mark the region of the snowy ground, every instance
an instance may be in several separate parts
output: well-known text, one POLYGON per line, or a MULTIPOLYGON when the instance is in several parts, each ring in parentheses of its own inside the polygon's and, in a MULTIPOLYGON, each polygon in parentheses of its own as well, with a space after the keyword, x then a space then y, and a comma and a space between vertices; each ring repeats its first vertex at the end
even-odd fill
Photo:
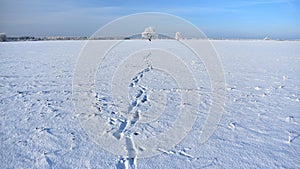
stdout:
MULTIPOLYGON (((225 71, 227 89, 225 111, 216 131, 208 141, 203 144, 199 144, 197 131, 205 120, 205 116, 200 116, 190 133, 180 143, 170 150, 164 150, 162 154, 147 158, 137 158, 137 168, 296 168, 300 168, 300 77, 300 42, 284 41, 223 41, 212 41, 221 59, 225 71)), ((82 128, 76 116, 72 99, 72 78, 79 51, 85 43, 84 41, 56 41, 52 42, 13 42, 0 44, 0 131, 0 168, 126 168, 126 160, 105 150, 91 139, 82 128)), ((144 133, 141 137, 157 133, 168 129, 176 118, 177 114, 167 113, 161 116, 162 125, 158 126, 152 131, 146 127, 140 126, 144 133)), ((166 74, 160 74, 162 77, 156 79, 155 84, 168 85, 173 84, 172 79, 166 74)), ((203 97, 203 111, 207 111, 209 102, 203 97)), ((159 72, 153 72, 151 76, 155 77, 160 75, 159 72)), ((174 102, 176 98, 176 92, 172 97, 174 102)), ((99 104, 103 105, 100 99, 99 104)))

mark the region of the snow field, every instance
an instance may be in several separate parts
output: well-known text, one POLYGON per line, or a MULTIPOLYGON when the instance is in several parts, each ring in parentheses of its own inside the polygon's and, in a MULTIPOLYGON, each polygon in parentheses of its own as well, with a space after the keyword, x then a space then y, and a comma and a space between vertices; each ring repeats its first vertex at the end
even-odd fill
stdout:
MULTIPOLYGON (((225 72, 227 92, 226 96, 225 111, 215 132, 209 140, 203 144, 199 144, 199 134, 206 119, 210 104, 209 98, 210 94, 209 84, 204 71, 197 79, 204 77, 202 83, 203 87, 200 108, 196 121, 191 130, 183 140, 172 149, 159 149, 160 154, 149 158, 139 158, 135 163, 105 150, 91 138, 82 127, 75 112, 72 100, 72 79, 78 53, 85 43, 84 41, 25 42, 0 43, 0 50, 0 114, 0 137, 1 141, 0 154, 0 168, 123 168, 135 165, 139 168, 300 168, 300 162, 300 123, 300 86, 299 69, 300 59, 300 42, 286 41, 222 41, 214 40, 213 43, 221 59, 225 72)), ((148 74, 142 71, 132 78, 132 86, 129 91, 132 102, 133 109, 140 105, 138 109, 151 111, 150 101, 157 103, 159 108, 160 99, 165 97, 161 94, 153 93, 148 89, 159 90, 164 87, 168 99, 165 113, 152 115, 146 114, 141 116, 145 123, 136 123, 136 128, 128 133, 138 133, 134 137, 145 138, 154 136, 172 127, 178 115, 174 109, 180 100, 174 79, 169 74, 156 70, 148 74), (145 91, 141 86, 148 86, 145 91)), ((109 85, 105 83, 111 76, 109 70, 113 69, 115 59, 105 61, 101 70, 108 70, 103 72, 98 72, 96 80, 98 94, 107 92, 107 96, 94 94, 99 108, 111 113, 115 108, 111 106, 109 91, 109 85), (113 66, 106 68, 104 64, 113 66)), ((122 122, 119 116, 109 114, 107 123, 117 131, 122 122)))

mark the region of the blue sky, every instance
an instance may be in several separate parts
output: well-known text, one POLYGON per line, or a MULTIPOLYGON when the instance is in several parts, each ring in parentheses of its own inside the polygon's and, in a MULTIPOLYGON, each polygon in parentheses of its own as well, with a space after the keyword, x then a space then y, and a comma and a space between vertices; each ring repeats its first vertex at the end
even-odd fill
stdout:
POLYGON ((300 39, 300 0, 218 0, 214 1, 210 0, 193 0, 189 1, 177 0, 168 1, 164 0, 150 0, 146 1, 140 0, 105 0, 42 0, 0 0, 0 32, 4 32, 9 36, 20 36, 24 35, 39 36, 90 36, 102 26, 110 21, 126 15, 144 12, 162 12, 172 14, 183 18, 189 21, 201 29, 208 37, 215 38, 261 38, 268 36, 272 38, 289 39, 300 39))

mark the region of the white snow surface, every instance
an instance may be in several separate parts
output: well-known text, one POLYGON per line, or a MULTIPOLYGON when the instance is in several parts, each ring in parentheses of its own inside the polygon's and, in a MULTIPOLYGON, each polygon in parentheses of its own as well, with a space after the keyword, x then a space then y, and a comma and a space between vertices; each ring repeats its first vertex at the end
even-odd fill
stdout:
MULTIPOLYGON (((79 52, 84 45, 85 41, 18 42, 0 43, 0 152, 0 168, 128 168, 135 167, 143 169, 164 168, 300 168, 300 41, 273 41, 213 40, 212 42, 222 62, 226 79, 226 96, 225 111, 216 130, 209 140, 202 144, 198 142, 199 136, 196 131, 200 128, 206 116, 200 116, 190 133, 177 145, 173 149, 167 150, 161 149, 162 154, 147 158, 138 158, 134 163, 126 158, 111 153, 105 150, 91 139, 82 128, 75 112, 72 100, 72 78, 79 52)), ((164 116, 166 125, 158 130, 166 130, 178 115, 170 113, 164 116)), ((163 83, 167 76, 162 74, 162 78, 157 77, 155 83, 170 84, 172 79, 163 83)), ((208 112, 209 100, 202 100, 204 109, 208 112)), ((146 135, 151 134, 151 130, 145 130, 146 135)), ((160 43, 154 40, 148 43, 160 43)), ((114 124, 118 119, 112 118, 114 124)), ((151 76, 159 76, 157 72, 151 76)), ((153 129, 152 133, 159 132, 153 129)))

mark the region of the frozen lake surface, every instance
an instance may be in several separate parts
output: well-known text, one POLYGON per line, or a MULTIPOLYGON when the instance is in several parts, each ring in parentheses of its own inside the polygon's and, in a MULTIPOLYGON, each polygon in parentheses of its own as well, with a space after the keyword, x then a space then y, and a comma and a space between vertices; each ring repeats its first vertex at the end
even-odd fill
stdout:
MULTIPOLYGON (((209 97, 204 95, 201 101, 203 115, 199 117, 189 134, 178 144, 170 150, 162 150, 162 154, 147 158, 138 158, 135 164, 137 168, 256 168, 300 168, 300 45, 300 41, 252 41, 214 40, 212 43, 220 57, 224 70, 226 81, 226 92, 225 111, 216 130, 209 140, 202 144, 198 142, 199 137, 197 131, 205 120, 209 107, 209 97)), ((0 140, 0 168, 127 168, 134 167, 124 158, 107 151, 93 141, 83 129, 76 115, 72 98, 72 79, 78 55, 85 42, 81 41, 50 41, 46 42, 20 42, 0 43, 0 140)), ((166 108, 166 114, 158 114, 160 123, 155 126, 137 125, 135 133, 143 133, 138 137, 147 138, 169 129, 179 114, 172 114, 172 103, 176 107, 177 95, 169 91, 171 97, 170 104, 170 109, 166 108)), ((154 71, 149 76, 145 76, 144 85, 148 85, 155 89, 159 86, 164 87, 169 87, 174 84, 174 80, 166 74, 154 71), (153 84, 149 82, 154 79, 153 84)), ((110 125, 120 125, 120 119, 111 117, 110 125)), ((103 104, 99 99, 99 107, 103 110, 112 111, 103 104)), ((97 73, 101 77, 109 76, 110 71, 97 73)), ((96 79, 96 84, 105 84, 105 79, 96 79)), ((105 92, 108 87, 99 85, 98 90, 105 92)), ((146 98, 147 94, 141 92, 141 99, 146 98)), ((150 105, 145 104, 140 109, 147 109, 150 105)), ((137 92, 138 89, 133 88, 128 92, 137 92)), ((160 43, 158 40, 148 43, 160 43)), ((107 60, 107 65, 114 62, 107 60)), ((206 73, 202 77, 207 80, 206 73)), ((116 56, 119 51, 113 51, 116 56)), ((103 66, 104 71, 108 67, 103 66)), ((207 94, 211 91, 207 89, 207 94)))

